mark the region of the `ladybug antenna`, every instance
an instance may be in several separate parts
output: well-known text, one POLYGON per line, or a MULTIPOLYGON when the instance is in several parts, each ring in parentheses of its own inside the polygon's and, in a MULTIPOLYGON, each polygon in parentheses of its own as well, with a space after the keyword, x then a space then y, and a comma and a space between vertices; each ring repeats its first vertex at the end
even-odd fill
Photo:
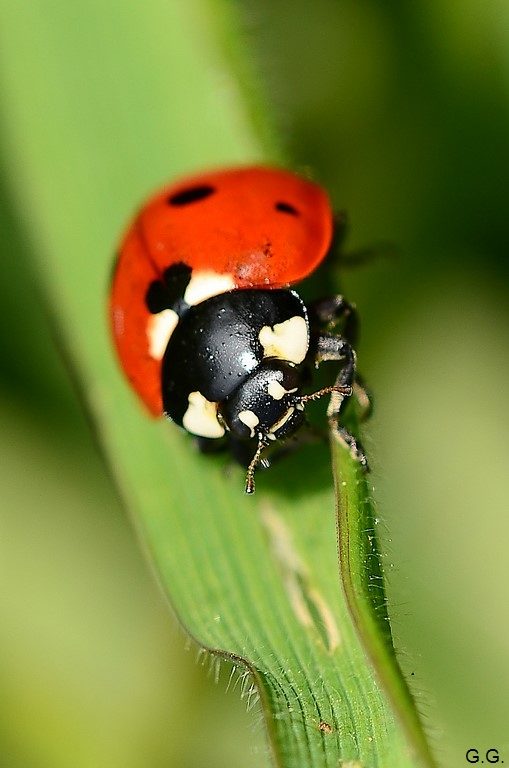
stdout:
POLYGON ((245 487, 245 493, 252 495, 255 491, 254 475, 256 468, 260 462, 262 450, 268 445, 262 434, 260 434, 257 449, 247 469, 245 487))
POLYGON ((328 386, 313 393, 299 397, 299 403, 305 403, 316 400, 327 394, 333 394, 335 393, 341 396, 341 401, 345 397, 349 397, 352 393, 352 386, 345 386, 335 385, 333 386, 328 386))

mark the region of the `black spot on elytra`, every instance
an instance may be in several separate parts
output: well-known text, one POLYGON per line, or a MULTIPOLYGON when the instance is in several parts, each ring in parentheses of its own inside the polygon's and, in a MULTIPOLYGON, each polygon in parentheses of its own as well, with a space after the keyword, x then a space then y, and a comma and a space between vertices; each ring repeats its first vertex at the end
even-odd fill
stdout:
POLYGON ((275 209, 280 212, 286 213, 290 215, 298 217, 300 215, 298 210, 292 205, 286 202, 280 201, 275 204, 275 209))
POLYGON ((169 205, 178 207, 194 203, 205 199, 211 195, 216 191, 215 188, 209 185, 198 185, 200 186, 191 187, 180 191, 169 197, 167 201, 169 205))
POLYGON ((183 298, 186 288, 190 281, 192 269, 181 261, 171 266, 164 271, 162 279, 154 281, 150 284, 145 296, 145 303, 150 313, 156 314, 166 309, 174 309, 178 314, 183 308, 183 298))

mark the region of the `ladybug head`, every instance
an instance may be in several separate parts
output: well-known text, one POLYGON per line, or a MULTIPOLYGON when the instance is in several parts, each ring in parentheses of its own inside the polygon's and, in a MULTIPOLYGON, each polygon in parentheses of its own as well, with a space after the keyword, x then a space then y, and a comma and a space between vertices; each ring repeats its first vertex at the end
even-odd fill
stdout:
POLYGON ((273 358, 267 358, 233 393, 220 404, 218 413, 228 429, 236 438, 243 439, 253 438, 261 434, 269 440, 276 440, 291 434, 303 421, 303 407, 300 403, 300 394, 301 378, 299 370, 288 362, 273 358))
POLYGON ((304 420, 304 407, 301 392, 301 374, 298 368, 288 362, 273 358, 267 358, 234 392, 219 405, 218 416, 230 432, 238 439, 245 440, 257 437, 259 444, 252 470, 248 475, 246 490, 250 494, 254 489, 252 475, 259 460, 262 449, 274 441, 288 437, 300 427, 304 420))
POLYGON ((313 393, 304 395, 301 393, 302 377, 300 369, 290 362, 274 358, 266 358, 256 370, 227 398, 219 404, 217 414, 220 420, 233 436, 241 440, 258 439, 258 445, 247 471, 245 492, 251 495, 254 491, 254 472, 260 462, 262 452, 271 442, 286 438, 295 432, 304 422, 304 408, 306 403, 328 394, 337 393, 341 399, 351 394, 351 387, 341 385, 327 386, 313 393))

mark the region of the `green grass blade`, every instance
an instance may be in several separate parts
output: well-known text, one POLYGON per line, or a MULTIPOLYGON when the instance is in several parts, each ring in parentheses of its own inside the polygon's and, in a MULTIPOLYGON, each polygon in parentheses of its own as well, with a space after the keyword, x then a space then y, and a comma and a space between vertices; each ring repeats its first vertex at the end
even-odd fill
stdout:
MULTIPOLYGON (((379 649, 385 646, 364 587, 361 541, 355 538, 355 513, 370 503, 366 484, 358 486, 351 458, 337 455, 354 508, 340 504, 340 516, 349 509, 350 539, 340 541, 343 582, 338 575, 336 521, 329 455, 325 448, 308 447, 259 479, 255 498, 243 496, 243 472, 226 466, 221 458, 199 456, 188 438, 166 423, 147 420, 116 368, 107 331, 105 303, 113 249, 126 214, 149 189, 180 172, 223 163, 273 159, 277 150, 265 151, 247 122, 245 106, 206 29, 203 3, 149 2, 143 5, 94 0, 83 7, 63 2, 35 2, 27 6, 5 2, 0 40, 4 116, 3 136, 8 148, 19 207, 26 217, 39 254, 38 272, 120 488, 161 583, 182 623, 201 645, 247 665, 256 679, 277 763, 284 767, 413 768, 429 764, 415 721, 407 728, 397 706, 411 707, 409 701, 391 694, 382 683, 398 684, 397 671, 379 649)), ((249 702, 257 696, 247 676, 239 684, 249 702)), ((379 561, 375 559, 372 574, 379 575, 379 561)))
POLYGON ((427 764, 433 764, 428 744, 411 695, 403 677, 395 656, 384 585, 384 570, 378 541, 377 528, 379 520, 376 516, 369 487, 369 476, 351 461, 345 460, 345 449, 333 436, 331 440, 332 457, 337 505, 340 573, 346 601, 358 635, 381 683, 391 707, 415 752, 427 764))

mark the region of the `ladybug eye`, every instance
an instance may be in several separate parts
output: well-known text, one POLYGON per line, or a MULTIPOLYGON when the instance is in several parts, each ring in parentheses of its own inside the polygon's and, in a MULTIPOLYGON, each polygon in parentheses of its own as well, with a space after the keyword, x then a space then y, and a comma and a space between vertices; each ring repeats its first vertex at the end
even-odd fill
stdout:
POLYGON ((292 205, 286 202, 280 201, 275 204, 275 209, 280 212, 286 213, 290 215, 298 217, 300 215, 298 210, 292 205))
POLYGON ((205 199, 216 192, 215 188, 209 185, 201 185, 199 186, 191 187, 180 191, 169 197, 167 201, 169 205, 178 207, 194 203, 205 199))

